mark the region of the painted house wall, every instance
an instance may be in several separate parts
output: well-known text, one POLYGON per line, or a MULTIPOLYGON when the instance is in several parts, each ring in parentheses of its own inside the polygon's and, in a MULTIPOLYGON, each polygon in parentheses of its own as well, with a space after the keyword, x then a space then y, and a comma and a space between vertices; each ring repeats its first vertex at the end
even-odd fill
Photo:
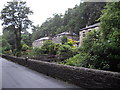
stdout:
POLYGON ((43 45, 43 44, 46 40, 50 40, 50 38, 48 37, 44 37, 42 38, 41 38, 37 40, 35 40, 32 44, 33 48, 37 47, 35 48, 37 48, 43 45))
POLYGON ((51 40, 55 43, 57 43, 61 44, 61 40, 63 36, 65 36, 69 39, 77 40, 78 38, 74 32, 73 35, 69 32, 64 32, 59 34, 58 34, 52 38, 50 39, 50 36, 49 38, 45 37, 39 39, 34 41, 32 44, 33 47, 39 47, 43 45, 43 44, 46 40, 51 40))
POLYGON ((83 41, 83 40, 86 36, 88 32, 90 32, 95 29, 96 30, 100 29, 99 28, 99 24, 98 22, 96 26, 95 25, 94 27, 95 23, 92 28, 92 25, 82 29, 81 30, 79 33, 79 47, 82 45, 83 41))
POLYGON ((58 34, 53 38, 52 39, 54 43, 61 43, 61 40, 63 36, 66 36, 68 40, 69 39, 77 40, 77 38, 78 38, 75 33, 72 33, 72 34, 69 32, 64 32, 59 34, 58 34))
POLYGON ((61 45, 61 40, 63 36, 66 36, 68 40, 69 39, 77 40, 77 37, 76 36, 66 35, 59 35, 53 38, 52 39, 53 42, 56 43, 60 43, 61 45))

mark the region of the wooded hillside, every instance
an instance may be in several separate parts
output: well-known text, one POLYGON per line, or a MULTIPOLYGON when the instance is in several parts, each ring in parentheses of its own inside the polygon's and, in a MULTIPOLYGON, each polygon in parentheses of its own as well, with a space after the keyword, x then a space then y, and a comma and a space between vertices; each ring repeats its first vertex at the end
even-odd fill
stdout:
POLYGON ((90 25, 100 21, 96 20, 100 17, 101 13, 101 11, 104 7, 106 3, 104 2, 105 3, 97 2, 84 2, 86 3, 82 3, 78 6, 77 4, 74 8, 71 9, 70 7, 68 10, 66 10, 64 15, 60 14, 54 14, 52 19, 51 17, 46 20, 41 26, 38 25, 33 27, 32 41, 33 41, 39 38, 50 35, 53 36, 56 34, 66 31, 70 31, 76 33, 78 36, 79 30, 80 29, 86 26, 86 25, 90 25))

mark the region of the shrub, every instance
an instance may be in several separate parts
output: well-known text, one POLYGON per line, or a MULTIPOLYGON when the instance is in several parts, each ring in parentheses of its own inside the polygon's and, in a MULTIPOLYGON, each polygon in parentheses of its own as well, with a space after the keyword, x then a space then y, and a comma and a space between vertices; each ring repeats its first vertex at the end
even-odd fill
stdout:
POLYGON ((63 36, 61 39, 62 44, 65 44, 68 40, 66 36, 63 36))
POLYGON ((1 40, 2 46, 2 52, 3 54, 7 54, 10 53, 11 47, 11 46, 7 41, 6 39, 1 39, 2 41, 1 40))
POLYGON ((26 44, 23 44, 22 47, 22 51, 26 51, 27 50, 31 48, 26 44))
POLYGON ((87 53, 82 53, 75 55, 75 56, 70 58, 64 61, 66 62, 64 64, 73 66, 77 66, 82 67, 84 63, 84 60, 86 60, 86 56, 89 56, 85 54, 87 53))
POLYGON ((55 55, 56 53, 57 45, 50 40, 47 40, 41 47, 42 50, 44 50, 44 54, 55 55))
POLYGON ((77 53, 77 50, 74 48, 73 48, 69 45, 62 44, 64 45, 60 45, 59 50, 58 48, 57 54, 61 56, 62 59, 66 59, 71 57, 77 53))
POLYGON ((31 52, 31 56, 32 55, 36 57, 39 57, 40 55, 45 54, 46 50, 46 49, 41 48, 41 47, 37 48, 33 48, 31 52))

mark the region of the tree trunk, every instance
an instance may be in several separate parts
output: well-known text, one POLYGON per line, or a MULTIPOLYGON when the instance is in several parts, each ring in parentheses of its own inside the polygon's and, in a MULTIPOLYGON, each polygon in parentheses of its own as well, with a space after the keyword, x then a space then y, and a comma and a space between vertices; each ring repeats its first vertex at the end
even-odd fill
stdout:
POLYGON ((21 47, 22 49, 21 42, 21 24, 19 28, 15 30, 16 39, 15 46, 16 47, 15 54, 17 56, 21 56, 21 47))

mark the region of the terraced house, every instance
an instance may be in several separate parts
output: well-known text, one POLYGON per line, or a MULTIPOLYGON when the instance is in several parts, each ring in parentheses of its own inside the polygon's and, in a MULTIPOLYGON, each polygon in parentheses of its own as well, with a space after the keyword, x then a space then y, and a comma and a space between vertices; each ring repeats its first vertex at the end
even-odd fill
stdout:
POLYGON ((83 41, 83 38, 85 38, 87 33, 95 29, 98 30, 99 28, 100 23, 95 23, 95 24, 87 26, 84 28, 80 29, 79 36, 79 40, 76 34, 75 33, 65 32, 55 35, 52 39, 52 37, 45 37, 35 40, 32 44, 33 47, 38 47, 42 46, 45 41, 47 40, 51 40, 55 43, 57 43, 61 44, 61 40, 64 35, 65 37, 66 35, 67 39, 71 39, 79 42, 79 46, 81 46, 83 41))
POLYGON ((50 37, 45 37, 35 40, 32 44, 33 47, 38 47, 42 46, 45 41, 47 40, 51 40, 55 43, 57 43, 61 44, 61 40, 63 36, 66 36, 68 40, 69 39, 76 40, 77 41, 78 40, 78 36, 74 33, 67 32, 63 32, 63 33, 58 34, 53 37, 54 38, 50 37))
POLYGON ((63 36, 66 36, 68 40, 69 39, 76 40, 76 42, 78 38, 76 34, 74 33, 67 32, 63 32, 63 33, 58 34, 53 37, 52 40, 54 43, 60 43, 61 45, 61 40, 63 36))
POLYGON ((96 30, 100 29, 99 28, 100 23, 95 23, 95 24, 87 26, 84 28, 80 29, 79 36, 79 46, 81 46, 83 41, 83 38, 85 38, 87 33, 95 29, 96 30))
POLYGON ((46 40, 50 40, 50 37, 45 37, 38 39, 33 42, 32 44, 33 48, 36 47, 37 48, 43 45, 43 44, 46 40))

